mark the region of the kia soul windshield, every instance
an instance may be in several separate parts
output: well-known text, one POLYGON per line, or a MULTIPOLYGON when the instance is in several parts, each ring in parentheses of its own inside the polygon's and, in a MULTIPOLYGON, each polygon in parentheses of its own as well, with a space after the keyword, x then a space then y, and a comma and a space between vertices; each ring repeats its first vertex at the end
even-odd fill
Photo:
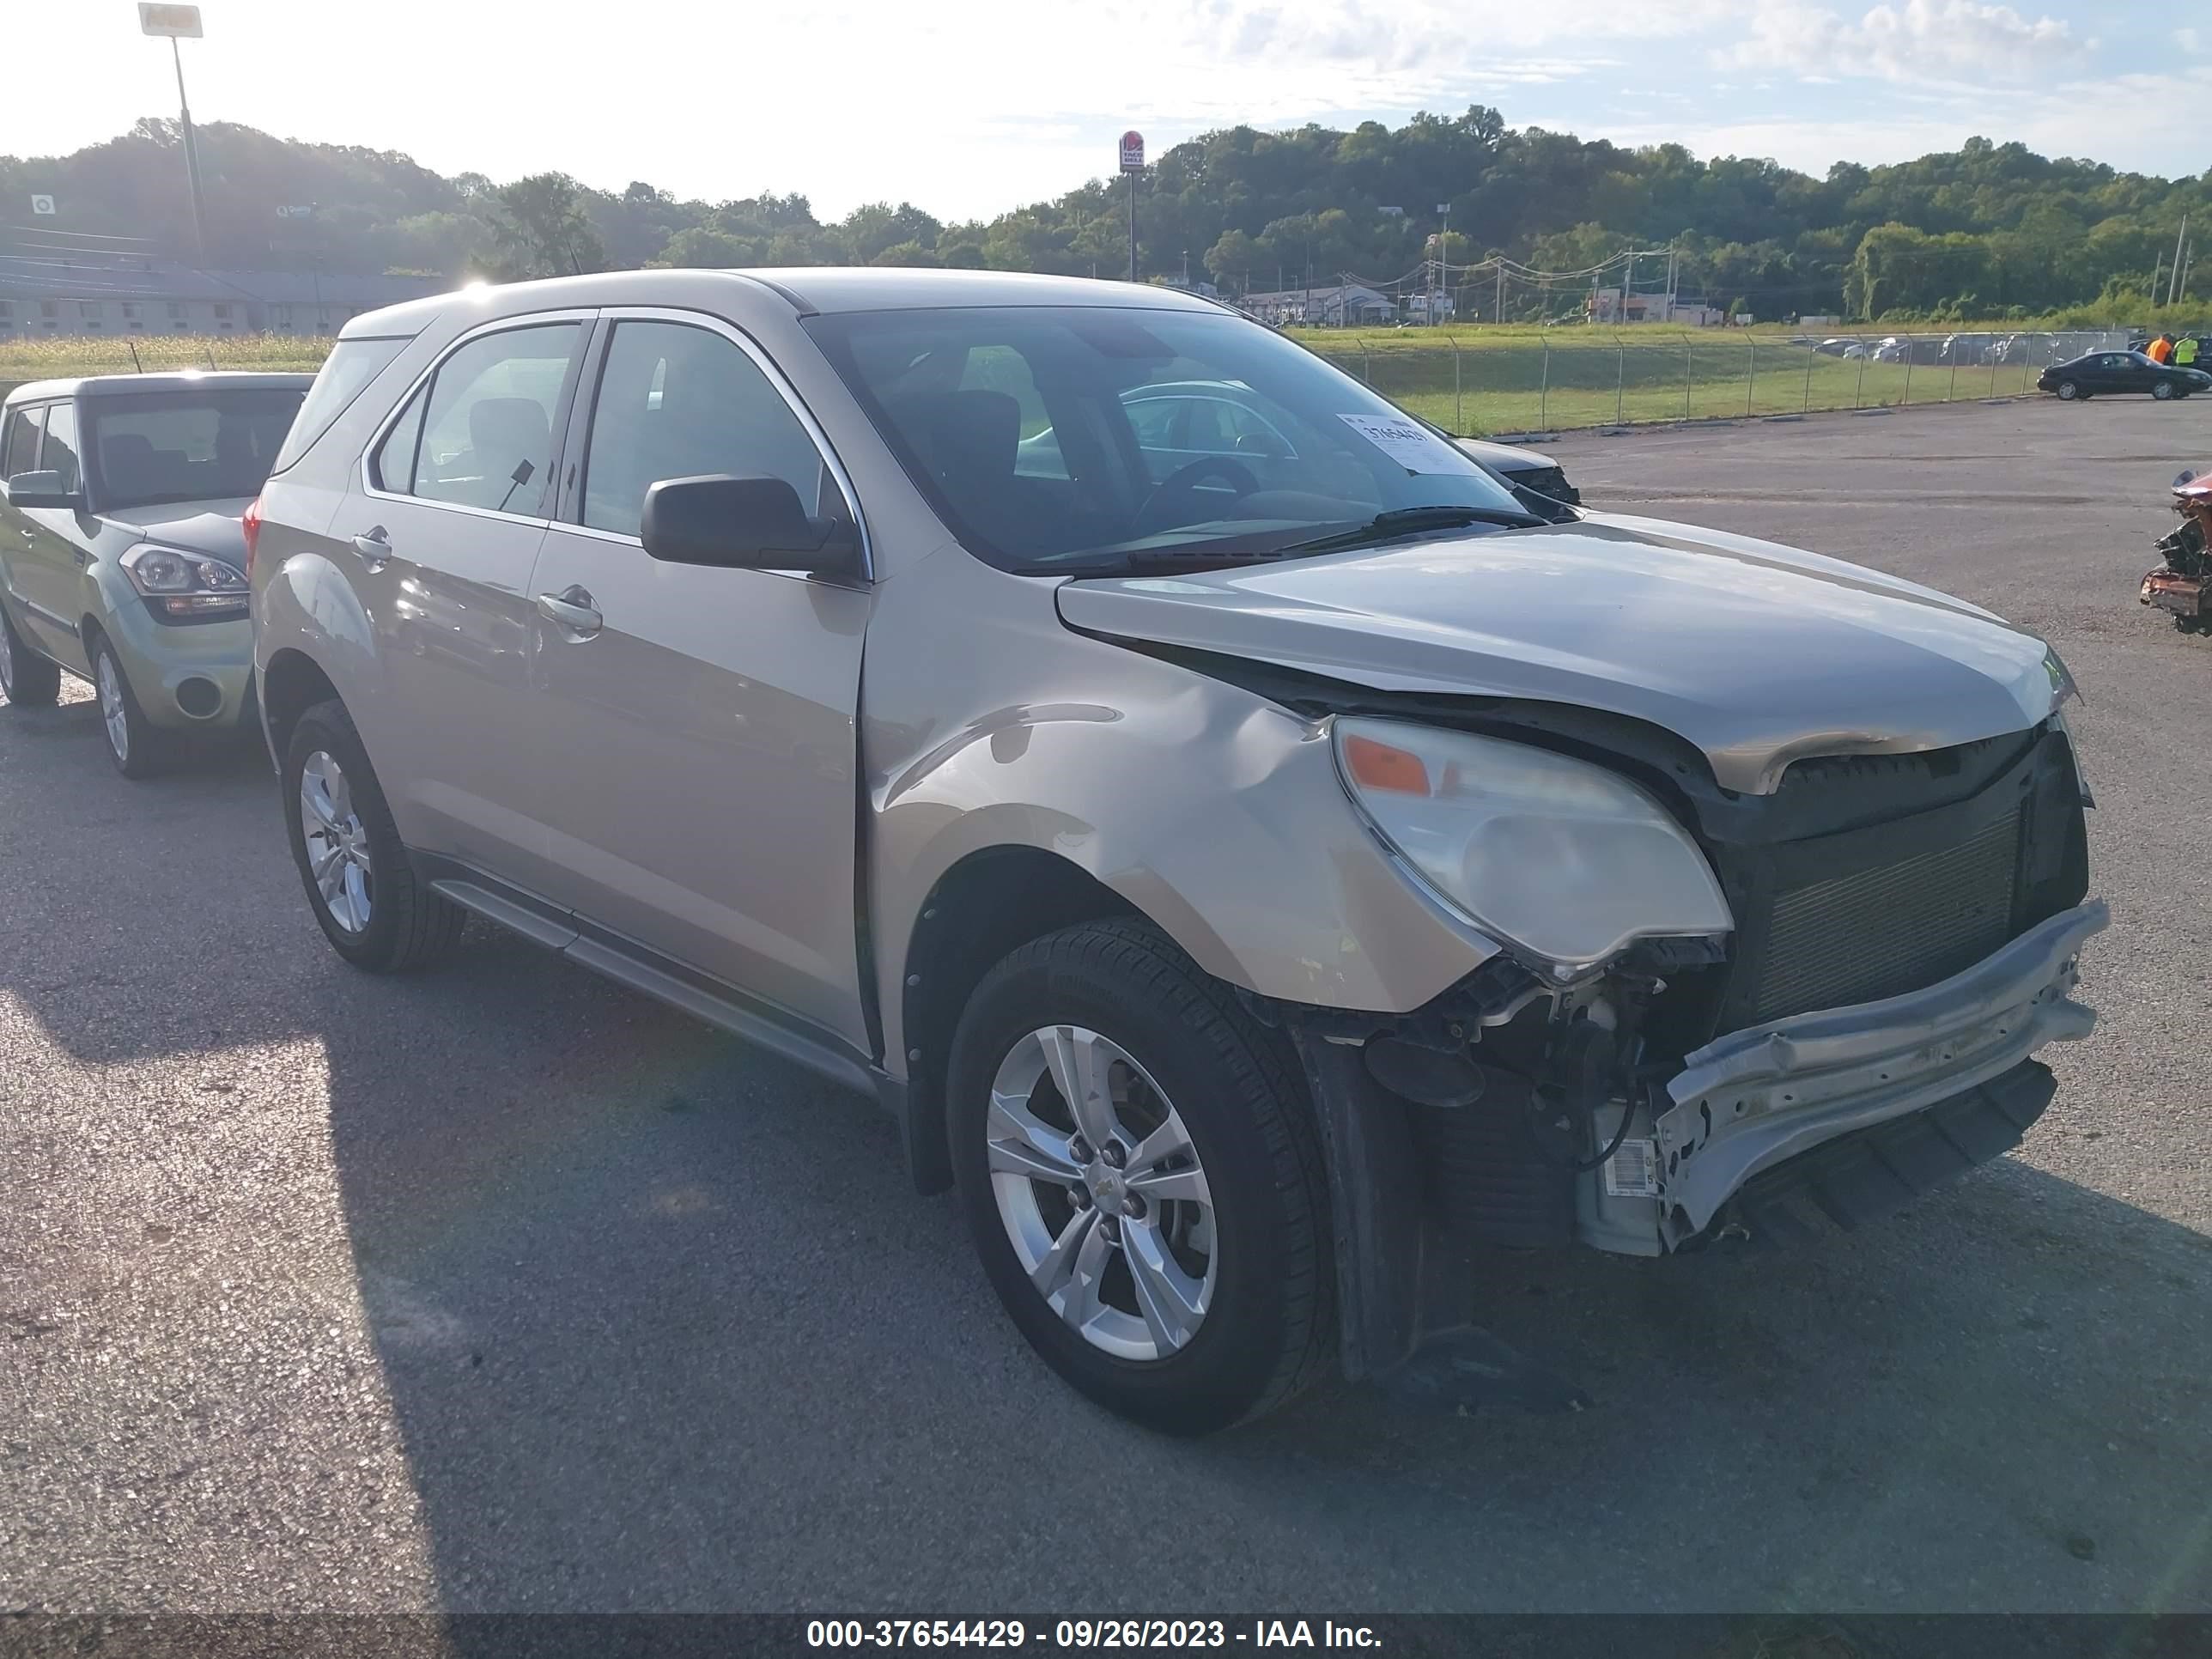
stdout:
POLYGON ((882 312, 816 317, 809 326, 906 469, 966 546, 1003 568, 1039 574, 1140 569, 1179 557, 1231 559, 1286 553, 1364 527, 1407 534, 1453 519, 1447 507, 1497 524, 1531 523, 1509 490, 1440 436, 1303 349, 1252 323, 1224 315, 1085 307, 1009 307, 882 312))

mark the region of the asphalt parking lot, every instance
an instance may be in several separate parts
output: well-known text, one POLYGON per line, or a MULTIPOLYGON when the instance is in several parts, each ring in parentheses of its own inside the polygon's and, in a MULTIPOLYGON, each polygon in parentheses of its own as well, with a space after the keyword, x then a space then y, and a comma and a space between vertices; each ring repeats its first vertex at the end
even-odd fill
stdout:
POLYGON ((1705 522, 1815 548, 1954 590, 2050 634, 2079 678, 2099 878, 2117 919, 2087 963, 2099 1033, 2054 1054, 2063 1093, 2021 1152, 1885 1226, 1796 1255, 1717 1254, 1664 1262, 1500 1255, 1480 1261, 1495 1331, 1584 1387, 1588 1412, 1444 1416, 1365 1390, 1328 1389, 1257 1427, 1194 1445, 1152 1437, 1090 1408, 1034 1360, 992 1300, 948 1199, 917 1200, 872 1107, 502 936, 477 931, 455 966, 419 980, 373 981, 343 968, 311 923, 280 836, 272 779, 252 750, 148 785, 112 775, 88 702, 0 714, 0 1609, 762 1609, 945 1614, 1428 1610, 2212 1609, 2212 639, 2185 636, 2133 599, 2175 470, 2212 459, 2212 408, 2108 401, 1964 408, 1560 441, 1554 447, 1594 505, 1705 522))

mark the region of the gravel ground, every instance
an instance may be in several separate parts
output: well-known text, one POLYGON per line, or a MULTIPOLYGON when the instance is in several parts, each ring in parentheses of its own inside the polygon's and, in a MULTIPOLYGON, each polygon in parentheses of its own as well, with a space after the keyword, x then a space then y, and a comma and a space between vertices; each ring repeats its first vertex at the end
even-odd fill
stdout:
POLYGON ((272 782, 250 751, 144 786, 111 773, 88 703, 0 714, 0 1609, 792 1609, 964 1614, 1499 1609, 2139 1610, 2212 1607, 2212 1095, 2204 1012, 2212 941, 2203 854, 2212 819, 2212 641, 2185 637, 2132 599, 2173 471, 2212 454, 2212 410, 2100 400, 2094 408, 2032 404, 1564 441, 1555 447, 1593 503, 1720 525, 1814 547, 1951 588, 2051 634, 2080 679, 2100 878, 2117 919, 2088 963, 2099 1034, 2055 1055, 2064 1090, 2022 1151, 1885 1226, 1806 1253, 1654 1262, 1502 1255, 1480 1261, 1498 1333, 1584 1386, 1595 1405, 1573 1416, 1436 1415, 1364 1390, 1329 1389, 1258 1427, 1194 1446, 1153 1438, 1089 1408, 1032 1359, 991 1301, 948 1200, 915 1199, 873 1109, 515 942, 478 932, 451 969, 399 982, 348 972, 313 927, 281 842, 272 782))

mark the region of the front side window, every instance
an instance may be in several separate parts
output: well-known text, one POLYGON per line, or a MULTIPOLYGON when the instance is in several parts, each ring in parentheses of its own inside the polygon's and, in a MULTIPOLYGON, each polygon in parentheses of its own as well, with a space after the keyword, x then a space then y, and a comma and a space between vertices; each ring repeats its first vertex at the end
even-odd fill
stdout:
POLYGON ((100 397, 88 405, 90 447, 103 508, 249 497, 259 493, 300 406, 301 393, 295 389, 275 388, 100 397))
POLYGON ((726 337, 700 327, 659 321, 628 320, 616 324, 593 409, 585 459, 582 521, 592 527, 631 536, 638 535, 645 492, 660 480, 716 474, 780 478, 791 484, 806 513, 816 515, 837 497, 819 450, 794 411, 749 355, 726 337))
POLYGON ((436 501, 535 517, 540 509, 553 447, 553 420, 582 328, 575 322, 520 326, 479 337, 458 348, 438 367, 422 401, 422 428, 410 465, 394 468, 397 455, 380 453, 379 477, 382 489, 436 501))
POLYGON ((48 407, 46 434, 40 454, 40 469, 58 474, 58 488, 64 492, 75 492, 82 487, 82 473, 78 454, 76 412, 73 404, 58 403, 48 407))
POLYGON ((4 437, 4 454, 0 456, 0 477, 10 477, 35 470, 46 405, 34 405, 11 411, 4 437))
MULTIPOLYGON (((1443 437, 1319 358, 1262 325, 1223 313, 1102 307, 955 308, 825 314, 805 325, 911 477, 965 546, 1000 568, 1032 574, 1106 574, 1177 559, 1287 554, 1341 532, 1397 533, 1387 515, 1419 507, 1501 526, 1530 521, 1509 490, 1443 437)), ((1435 513, 1411 517, 1437 530, 1435 513)))

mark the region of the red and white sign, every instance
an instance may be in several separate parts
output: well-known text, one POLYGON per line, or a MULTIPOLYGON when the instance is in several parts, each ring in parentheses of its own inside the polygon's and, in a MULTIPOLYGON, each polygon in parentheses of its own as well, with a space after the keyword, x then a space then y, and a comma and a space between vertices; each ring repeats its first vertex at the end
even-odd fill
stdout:
POLYGON ((1123 132, 1119 142, 1119 169, 1124 173, 1142 173, 1145 166, 1145 142, 1142 135, 1133 130, 1123 132))

